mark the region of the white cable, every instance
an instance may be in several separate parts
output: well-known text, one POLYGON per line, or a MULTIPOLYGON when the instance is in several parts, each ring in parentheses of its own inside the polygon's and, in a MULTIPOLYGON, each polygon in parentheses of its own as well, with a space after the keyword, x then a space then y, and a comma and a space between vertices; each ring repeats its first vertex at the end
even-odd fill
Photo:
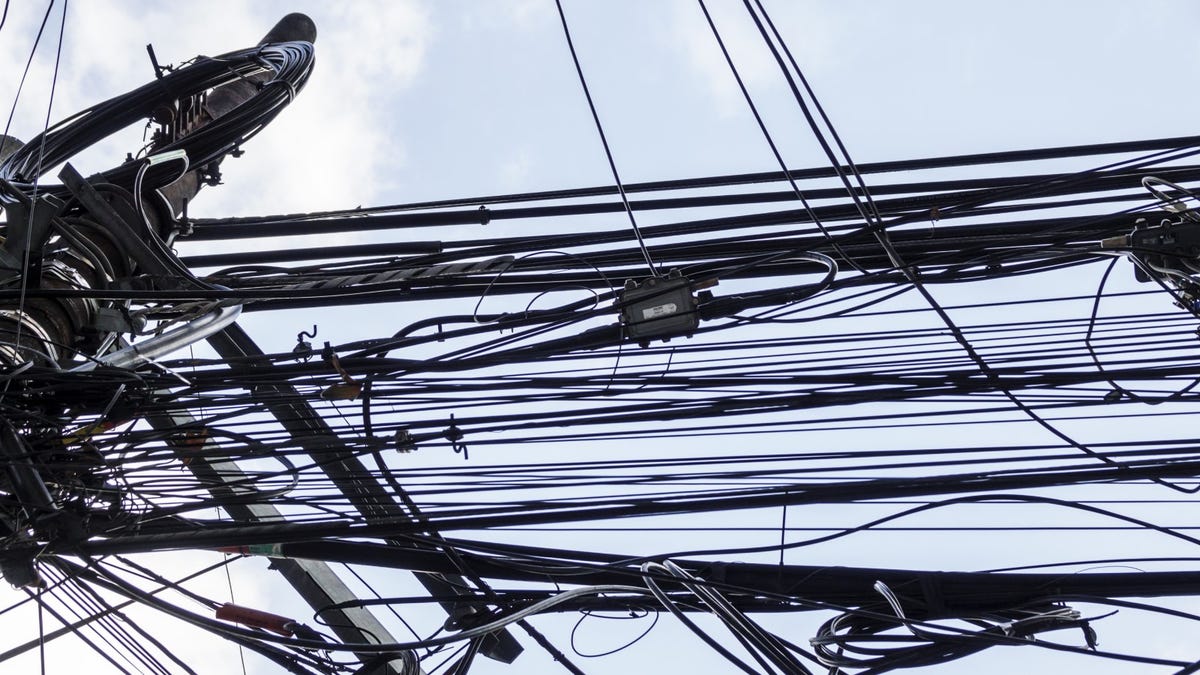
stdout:
POLYGON ((772 634, 764 630, 738 609, 719 592, 703 583, 703 579, 696 576, 667 559, 662 564, 650 563, 643 565, 643 572, 655 566, 682 580, 683 584, 689 591, 698 596, 725 625, 732 632, 741 639, 746 646, 755 648, 762 656, 787 673, 805 673, 809 672, 799 660, 772 634))
POLYGON ((100 366, 120 368, 130 368, 143 361, 152 361, 206 338, 224 329, 238 319, 242 308, 240 304, 219 308, 182 326, 157 336, 109 354, 94 361, 90 361, 70 369, 70 372, 90 372, 100 366))

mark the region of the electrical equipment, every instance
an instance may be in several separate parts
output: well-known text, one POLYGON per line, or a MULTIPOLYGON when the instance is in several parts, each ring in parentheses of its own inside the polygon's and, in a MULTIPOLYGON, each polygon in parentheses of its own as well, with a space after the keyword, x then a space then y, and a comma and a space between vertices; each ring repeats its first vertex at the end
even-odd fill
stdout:
POLYGON ((640 283, 633 280, 627 281, 619 303, 625 335, 645 348, 653 338, 667 340, 672 337, 692 335, 699 324, 697 302, 691 280, 683 277, 676 269, 664 277, 651 277, 640 283))

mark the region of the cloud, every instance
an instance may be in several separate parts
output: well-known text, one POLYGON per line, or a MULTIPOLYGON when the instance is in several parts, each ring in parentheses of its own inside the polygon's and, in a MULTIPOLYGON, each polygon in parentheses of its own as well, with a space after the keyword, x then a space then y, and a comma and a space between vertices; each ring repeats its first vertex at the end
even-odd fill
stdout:
POLYGON ((352 92, 378 89, 386 91, 410 85, 419 74, 429 42, 433 36, 433 28, 428 11, 420 4, 410 1, 398 1, 381 4, 359 3, 340 3, 333 7, 326 27, 319 26, 318 44, 327 46, 338 57, 333 67, 343 79, 339 81, 339 86, 352 92))
POLYGON ((382 4, 346 3, 312 14, 318 25, 317 62, 313 75, 300 95, 264 132, 247 144, 245 157, 225 162, 226 183, 240 185, 240 190, 212 190, 222 195, 204 195, 204 213, 227 215, 263 214, 338 208, 373 203, 396 165, 404 159, 403 142, 390 125, 390 98, 397 90, 410 86, 419 76, 432 29, 426 12, 414 1, 382 4))
MULTIPOLYGON (((214 55, 254 44, 287 10, 306 10, 318 24, 317 65, 308 85, 293 104, 246 146, 246 156, 223 163, 226 186, 203 191, 192 206, 192 216, 243 215, 315 210, 373 203, 405 156, 403 140, 390 123, 393 107, 388 100, 399 90, 412 85, 421 75, 424 57, 434 32, 427 11, 419 2, 403 0, 383 3, 296 3, 285 8, 263 3, 218 2, 164 7, 160 3, 92 2, 71 4, 52 118, 55 122, 85 107, 145 84, 154 74, 143 45, 153 43, 160 63, 178 63, 199 54, 214 55)), ((26 141, 41 131, 49 93, 59 13, 53 13, 22 95, 12 133, 26 141)), ((43 10, 27 4, 23 12, 14 11, 0 38, 0 59, 24 65, 43 10)), ((73 161, 86 173, 114 166, 143 145, 143 129, 139 126, 100 144, 73 161)), ((0 100, 12 100, 21 69, 12 67, 0 76, 0 100)))

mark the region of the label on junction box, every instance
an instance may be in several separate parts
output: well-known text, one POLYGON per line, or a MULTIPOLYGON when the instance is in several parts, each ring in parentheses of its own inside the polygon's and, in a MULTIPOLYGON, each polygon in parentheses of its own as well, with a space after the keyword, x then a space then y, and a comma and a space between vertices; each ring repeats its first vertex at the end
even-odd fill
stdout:
POLYGON ((643 319, 647 320, 661 317, 676 313, 678 310, 676 303, 665 303, 667 304, 658 305, 642 309, 643 319))

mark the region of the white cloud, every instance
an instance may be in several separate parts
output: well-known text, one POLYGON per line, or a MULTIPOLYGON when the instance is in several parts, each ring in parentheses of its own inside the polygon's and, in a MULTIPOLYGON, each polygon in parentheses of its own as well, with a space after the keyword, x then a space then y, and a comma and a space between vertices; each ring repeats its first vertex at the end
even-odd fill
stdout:
POLYGON ((339 58, 333 67, 342 79, 339 84, 347 93, 372 89, 387 91, 410 85, 419 74, 433 30, 428 11, 419 3, 411 1, 398 1, 386 3, 340 3, 332 8, 326 24, 318 23, 318 45, 325 45, 339 58))
POLYGON ((310 13, 318 25, 315 69, 308 83, 296 99, 261 134, 247 143, 245 156, 223 163, 225 186, 206 190, 197 200, 195 216, 259 215, 343 208, 375 203, 390 176, 405 159, 404 143, 389 123, 393 107, 388 100, 400 89, 411 86, 420 75, 427 46, 433 32, 427 13, 416 2, 394 2, 385 4, 349 3, 310 13))
MULTIPOLYGON (((427 10, 419 2, 403 0, 383 3, 298 3, 318 23, 317 64, 310 82, 294 103, 246 147, 246 156, 224 162, 226 187, 205 190, 193 206, 192 215, 247 215, 337 208, 373 202, 405 155, 402 139, 388 126, 392 111, 389 98, 418 79, 433 30, 427 10)), ((52 120, 58 120, 82 108, 145 84, 154 76, 144 45, 153 42, 160 63, 178 63, 199 54, 214 55, 254 44, 287 10, 265 4, 220 2, 186 5, 94 1, 71 4, 52 120)), ((57 33, 57 13, 50 21, 24 90, 12 133, 25 141, 40 132, 44 119, 57 33)), ((43 10, 27 4, 23 12, 14 11, 0 38, 1 62, 23 65, 43 10)), ((115 165, 141 145, 142 129, 130 129, 76 160, 87 173, 115 165)), ((0 77, 0 100, 11 100, 22 68, 9 66, 0 77)))

